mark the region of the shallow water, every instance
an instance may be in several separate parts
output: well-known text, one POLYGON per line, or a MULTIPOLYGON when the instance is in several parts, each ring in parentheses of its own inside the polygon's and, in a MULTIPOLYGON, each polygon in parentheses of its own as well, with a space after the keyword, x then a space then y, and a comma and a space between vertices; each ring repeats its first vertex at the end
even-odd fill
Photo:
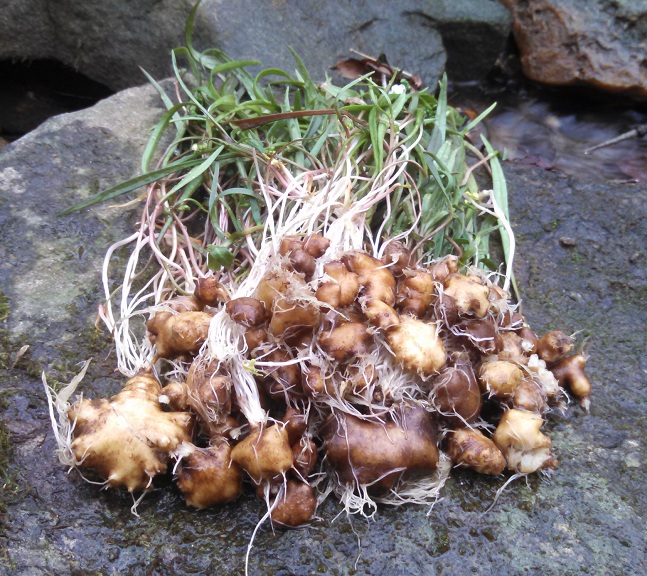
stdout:
POLYGON ((469 113, 480 113, 493 102, 497 102, 497 108, 484 120, 482 128, 495 148, 503 152, 509 160, 562 171, 572 176, 610 181, 647 181, 647 137, 633 138, 587 153, 587 149, 624 133, 639 125, 647 124, 647 105, 633 102, 621 102, 613 96, 582 95, 574 91, 557 90, 532 86, 518 87, 460 85, 454 87, 453 104, 464 109, 469 113))

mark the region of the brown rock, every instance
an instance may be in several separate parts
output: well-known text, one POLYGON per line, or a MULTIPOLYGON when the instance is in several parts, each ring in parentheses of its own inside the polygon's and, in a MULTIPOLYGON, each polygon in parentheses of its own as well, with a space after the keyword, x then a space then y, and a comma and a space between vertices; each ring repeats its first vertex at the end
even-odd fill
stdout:
POLYGON ((647 6, 626 5, 606 0, 530 0, 523 2, 512 0, 500 0, 510 9, 513 19, 513 33, 520 51, 523 70, 526 76, 535 81, 553 85, 572 85, 581 84, 616 92, 624 92, 634 97, 647 98, 647 60, 645 48, 647 40, 639 25, 647 16, 647 6))

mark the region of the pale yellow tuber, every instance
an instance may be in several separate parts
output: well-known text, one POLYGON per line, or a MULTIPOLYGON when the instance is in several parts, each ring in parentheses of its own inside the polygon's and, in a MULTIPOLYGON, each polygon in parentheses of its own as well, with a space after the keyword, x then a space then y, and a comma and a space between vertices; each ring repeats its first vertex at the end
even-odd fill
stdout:
POLYGON ((503 398, 512 396, 523 379, 523 373, 517 365, 511 362, 505 361, 492 361, 483 364, 479 372, 479 382, 483 391, 488 393, 492 396, 503 398))
POLYGON ((489 289, 478 276, 468 276, 458 273, 448 275, 444 282, 444 294, 454 300, 459 316, 472 316, 478 318, 483 318, 487 313, 490 305, 489 298, 489 289))
POLYGON ((524 474, 529 474, 544 469, 557 467, 557 461, 550 451, 551 439, 539 431, 544 421, 538 414, 516 409, 512 409, 504 413, 493 435, 493 440, 503 453, 506 459, 508 469, 524 474))
POLYGON ((422 270, 411 270, 405 272, 397 293, 396 307, 402 312, 411 314, 417 317, 421 317, 425 315, 435 296, 435 290, 434 279, 430 272, 422 270))
POLYGON ((359 322, 344 322, 329 330, 321 332, 318 337, 318 341, 321 348, 328 356, 339 362, 344 362, 356 357, 366 355, 368 352, 373 342, 373 338, 367 327, 363 324, 359 322))
POLYGON ((154 477, 166 472, 170 456, 182 442, 189 442, 193 423, 193 417, 188 412, 164 412, 159 402, 160 386, 156 378, 149 374, 139 374, 128 381, 121 392, 109 399, 91 400, 85 399, 73 405, 68 412, 68 417, 74 425, 74 439, 70 447, 81 467, 94 469, 110 487, 124 486, 131 492, 149 489, 154 477))
POLYGON ((436 373, 443 368, 446 362, 446 352, 442 341, 438 334, 438 326, 432 321, 426 322, 403 315, 400 324, 386 334, 387 342, 394 354, 397 361, 406 369, 424 376, 429 376, 436 373))
POLYGON ((394 276, 384 263, 365 253, 359 252, 351 252, 346 254, 342 257, 342 261, 346 264, 351 271, 358 275, 359 282, 363 290, 363 294, 368 300, 373 299, 379 299, 391 306, 395 304, 396 282, 394 276))
POLYGON ((293 333, 302 329, 311 329, 319 323, 320 314, 319 308, 312 303, 285 297, 280 297, 275 301, 269 326, 269 334, 279 337, 286 336, 288 332, 293 333))
POLYGON ((378 330, 386 332, 400 324, 400 319, 398 314, 392 307, 380 300, 370 300, 362 304, 362 309, 370 325, 378 330))
POLYGON ((360 288, 360 284, 357 274, 350 272, 346 266, 342 262, 336 261, 327 263, 324 267, 324 273, 329 279, 321 282, 316 292, 317 299, 329 305, 334 309, 351 305, 357 296, 360 288))
POLYGON ((167 384, 162 388, 158 399, 160 403, 167 406, 174 411, 186 411, 189 407, 188 396, 189 390, 185 382, 175 381, 167 384))

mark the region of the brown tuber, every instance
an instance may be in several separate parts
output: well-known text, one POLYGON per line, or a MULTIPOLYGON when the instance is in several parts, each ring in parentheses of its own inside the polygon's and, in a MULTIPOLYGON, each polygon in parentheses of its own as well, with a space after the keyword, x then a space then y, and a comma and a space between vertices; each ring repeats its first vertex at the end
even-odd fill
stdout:
POLYGON ((317 259, 324 255, 330 245, 330 240, 319 234, 312 234, 305 239, 303 243, 303 248, 306 253, 317 259))
POLYGON ((591 393, 591 383, 584 371, 586 365, 587 359, 583 354, 576 354, 562 360, 549 369, 562 387, 567 387, 575 397, 579 399, 582 407, 588 411, 590 402, 589 397, 591 393))
POLYGON ((229 502, 238 497, 242 491, 242 471, 240 467, 231 461, 231 449, 227 442, 221 440, 206 448, 199 448, 189 444, 183 444, 180 448, 179 453, 182 457, 182 467, 179 473, 177 483, 184 496, 187 505, 200 509, 214 505, 229 502))
POLYGON ((444 284, 449 275, 454 274, 458 272, 458 257, 450 255, 434 262, 428 271, 432 274, 434 281, 444 284))
POLYGON ((193 419, 188 412, 164 412, 159 402, 160 386, 156 378, 144 372, 127 381, 122 391, 108 400, 104 399, 92 400, 85 399, 73 405, 68 412, 68 418, 74 425, 75 438, 70 447, 81 467, 94 469, 110 487, 124 486, 129 492, 147 490, 156 475, 165 473, 170 456, 181 443, 190 441, 193 419))
POLYGON ((268 331, 264 328, 253 328, 245 331, 244 336, 245 342, 249 352, 257 348, 263 344, 268 340, 268 331))
POLYGON ((227 302, 229 299, 229 294, 221 284, 214 277, 210 277, 206 278, 198 278, 193 296, 204 306, 216 307, 223 302, 227 302))
POLYGON ((227 313, 232 319, 235 322, 249 328, 256 328, 263 324, 267 318, 267 314, 264 303, 257 299, 249 297, 242 297, 231 300, 227 303, 225 309, 227 313))
POLYGON ((170 309, 174 312, 179 313, 179 312, 200 311, 204 308, 204 304, 194 296, 184 296, 180 295, 163 302, 164 307, 170 309))
POLYGON ((533 330, 526 326, 522 326, 517 332, 518 336, 522 339, 522 348, 525 354, 530 355, 537 353, 539 339, 533 330))
POLYGON ((315 365, 311 365, 304 370, 303 387, 305 393, 310 397, 315 399, 320 397, 324 394, 330 394, 334 391, 334 386, 330 378, 324 376, 320 367, 315 365))
POLYGON ((281 490, 272 504, 270 513, 272 522, 288 527, 294 527, 302 525, 309 521, 315 513, 317 506, 317 500, 314 494, 312 487, 306 483, 294 480, 288 480, 286 484, 285 490, 281 490))
MULTIPOLYGON (((498 359, 520 364, 527 364, 532 347, 527 346, 526 342, 521 336, 514 332, 510 331, 504 331, 499 336, 503 348, 498 351, 498 359)), ((536 346, 534 348, 536 351, 536 346)))
POLYGON ((313 471, 317 461, 317 448, 314 442, 305 435, 297 442, 291 445, 293 456, 293 468, 297 475, 304 479, 306 479, 313 471))
POLYGON ((537 382, 530 378, 524 378, 516 389, 512 397, 512 407, 541 414, 545 413, 548 409, 547 397, 543 390, 542 386, 537 382))
POLYGON ((149 332, 149 340, 156 346, 157 356, 162 358, 171 359, 186 354, 196 354, 207 338, 212 315, 204 312, 185 312, 174 314, 167 312, 159 312, 147 322, 147 328, 149 332))
POLYGON ((471 364, 464 355, 461 355, 456 365, 444 368, 434 383, 431 393, 432 403, 442 416, 448 419, 457 426, 473 423, 479 416, 482 405, 482 396, 471 364))
POLYGON ((506 469, 506 461, 501 451, 494 442, 475 429, 464 428, 450 432, 447 447, 448 453, 454 464, 464 466, 482 474, 499 475, 506 469))
POLYGON ((307 428, 307 420, 305 414, 292 406, 288 406, 282 419, 281 420, 285 425, 288 436, 288 440, 291 445, 298 441, 306 432, 307 428))
POLYGON ((392 273, 396 277, 400 277, 404 271, 409 266, 411 258, 411 254, 407 248, 399 241, 390 241, 385 248, 382 260, 384 264, 388 265, 392 273))
POLYGON ((476 319, 464 320, 455 325, 459 331, 459 335, 468 339, 471 345, 484 355, 496 354, 501 351, 504 345, 502 336, 497 333, 494 323, 488 318, 478 320, 476 319))
POLYGON ((265 377, 263 381, 263 389, 271 398, 287 400, 289 396, 301 395, 303 393, 301 369, 299 363, 289 363, 293 359, 289 352, 283 349, 276 349, 263 357, 263 361, 270 363, 277 363, 277 366, 269 366, 263 369, 263 373, 265 377))
POLYGON ((253 429, 248 436, 233 448, 231 456, 233 461, 246 471, 255 483, 259 484, 264 480, 269 480, 280 474, 284 474, 293 466, 293 455, 286 428, 282 425, 274 424, 265 428, 253 429))
POLYGON ((282 239, 279 250, 280 255, 287 257, 292 268, 295 272, 303 274, 306 280, 311 278, 316 268, 315 254, 319 254, 321 247, 321 243, 316 239, 309 238, 308 246, 309 250, 305 250, 305 242, 296 237, 289 236, 282 239))
POLYGON ((232 403, 232 391, 233 385, 230 377, 216 373, 220 364, 216 361, 206 362, 201 359, 197 359, 191 364, 187 376, 188 402, 192 409, 200 416, 201 422, 210 427, 216 426, 223 423, 231 411, 232 403))
POLYGON ((560 331, 555 330, 545 333, 539 340, 537 346, 537 352, 539 357, 549 366, 558 362, 564 358, 572 351, 574 344, 572 338, 560 331))
POLYGON ((402 410, 401 423, 372 421, 364 420, 352 415, 337 413, 326 423, 323 432, 325 440, 324 449, 328 460, 334 468, 342 484, 372 485, 384 489, 390 489, 405 472, 430 473, 436 469, 439 456, 429 414, 423 408, 404 406, 402 410))

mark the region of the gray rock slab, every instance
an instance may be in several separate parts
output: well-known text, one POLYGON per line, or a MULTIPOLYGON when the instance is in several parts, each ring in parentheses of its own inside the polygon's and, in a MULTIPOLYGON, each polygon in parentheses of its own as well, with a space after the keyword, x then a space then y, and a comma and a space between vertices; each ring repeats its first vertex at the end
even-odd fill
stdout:
MULTIPOLYGON (((354 48, 376 57, 385 52, 393 65, 421 75, 427 83, 434 84, 447 65, 451 78, 480 77, 489 71, 503 47, 510 30, 510 15, 496 0, 457 0, 391 2, 387 0, 326 2, 286 0, 239 0, 235 2, 204 0, 199 8, 195 30, 196 46, 203 48, 215 46, 241 58, 262 60, 265 67, 280 67, 291 72, 295 67, 288 46, 297 51, 315 77, 323 78, 326 71, 354 48)), ((114 0, 75 2, 67 0, 5 0, 0 15, 0 59, 55 59, 116 90, 145 83, 140 66, 157 78, 170 76, 170 50, 184 43, 184 28, 193 0, 144 0, 133 2, 114 0)))
MULTIPOLYGON (((647 356, 647 272, 644 243, 647 219, 646 186, 589 182, 528 166, 505 164, 513 223, 518 239, 517 277, 523 293, 524 311, 535 329, 584 330, 593 390, 590 415, 571 405, 566 415, 553 414, 546 427, 561 465, 549 477, 535 476, 509 484, 488 512, 504 480, 456 470, 433 511, 413 506, 380 510, 372 522, 338 516, 341 507, 331 499, 320 509, 321 520, 302 530, 286 531, 259 530, 250 557, 250 574, 480 574, 611 575, 647 573, 647 559, 644 546, 644 511, 647 507, 645 419, 647 356)), ((65 470, 58 462, 40 375, 44 369, 50 380, 69 381, 83 359, 95 358, 81 388, 89 398, 113 394, 119 389, 110 342, 93 328, 96 306, 102 298, 99 268, 107 245, 131 231, 137 213, 98 206, 67 218, 56 217, 59 208, 135 173, 148 130, 161 111, 155 94, 149 87, 125 91, 86 111, 52 119, 32 133, 0 151, 0 289, 8 308, 0 306, 0 424, 0 574, 243 574, 246 549, 263 508, 252 495, 224 507, 198 512, 187 508, 173 486, 152 493, 139 505, 139 518, 130 513, 131 497, 120 492, 101 490, 65 470), (18 359, 22 346, 31 347, 18 359)))

